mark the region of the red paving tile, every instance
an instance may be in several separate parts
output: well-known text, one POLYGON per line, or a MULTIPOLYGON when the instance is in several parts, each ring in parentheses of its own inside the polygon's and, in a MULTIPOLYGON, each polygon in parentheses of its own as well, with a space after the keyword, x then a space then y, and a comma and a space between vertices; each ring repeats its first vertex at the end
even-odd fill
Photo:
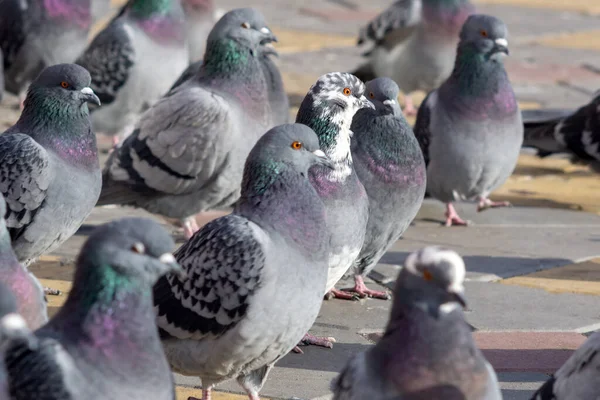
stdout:
MULTIPOLYGON (((537 372, 550 374, 556 371, 587 338, 579 333, 565 332, 474 332, 474 337, 477 344, 497 372, 537 372)), ((377 342, 383 333, 371 333, 363 336, 373 342, 377 342)))
POLYGON ((301 7, 299 10, 300 13, 324 19, 330 21, 369 21, 379 14, 377 12, 364 10, 343 10, 332 8, 309 8, 301 7))

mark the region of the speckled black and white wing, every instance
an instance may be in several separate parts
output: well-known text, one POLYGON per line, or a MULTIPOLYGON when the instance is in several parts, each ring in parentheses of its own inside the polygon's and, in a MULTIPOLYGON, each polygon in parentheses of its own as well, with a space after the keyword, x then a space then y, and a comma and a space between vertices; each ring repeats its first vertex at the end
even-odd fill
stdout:
POLYGON ((576 350, 573 354, 566 362, 533 396, 530 400, 574 400, 597 399, 600 393, 600 332, 596 332, 586 340, 584 344, 576 350))
POLYGON ((117 96, 119 91, 126 83, 135 61, 135 52, 132 44, 131 31, 121 19, 114 19, 109 26, 99 33, 76 62, 88 70, 92 78, 92 88, 103 105, 112 103, 117 96))
POLYGON ((398 0, 371 21, 367 26, 362 28, 359 33, 358 45, 369 42, 373 42, 378 46, 390 41, 397 43, 410 35, 414 28, 421 20, 421 11, 422 7, 421 0, 398 0))
POLYGON ((49 157, 45 149, 27 135, 18 133, 5 133, 0 136, 0 191, 5 198, 7 206, 5 220, 13 242, 20 237, 32 222, 36 214, 43 205, 46 198, 46 192, 52 180, 52 171, 49 157))
POLYGON ((431 140, 431 131, 430 127, 431 119, 431 111, 434 103, 437 96, 437 92, 430 92, 425 98, 419 107, 417 114, 416 121, 413 130, 423 154, 426 167, 429 163, 429 148, 431 140))
POLYGON ((175 253, 176 258, 188 275, 188 279, 184 282, 172 275, 160 279, 154 288, 154 297, 157 323, 163 337, 169 337, 199 339, 208 335, 219 336, 231 329, 244 318, 254 294, 261 286, 261 274, 265 264, 265 255, 259 236, 260 228, 239 215, 229 215, 213 221, 206 225, 175 253))
POLYGON ((29 400, 33 399, 42 400, 76 400, 66 386, 65 372, 62 367, 64 363, 71 364, 70 357, 57 340, 48 338, 40 339, 33 337, 22 337, 11 341, 7 345, 4 360, 9 383, 9 391, 11 400, 29 400))
POLYGON ((524 128, 524 146, 537 148, 539 157, 561 152, 570 152, 573 156, 574 160, 583 162, 600 161, 600 93, 595 96, 591 102, 567 116, 554 116, 555 112, 546 112, 547 117, 543 118, 543 111, 537 111, 523 112, 524 128))

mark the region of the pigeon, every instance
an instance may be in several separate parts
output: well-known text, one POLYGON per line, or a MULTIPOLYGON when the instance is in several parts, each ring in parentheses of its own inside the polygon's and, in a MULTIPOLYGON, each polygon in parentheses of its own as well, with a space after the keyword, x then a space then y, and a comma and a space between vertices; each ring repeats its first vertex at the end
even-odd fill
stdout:
POLYGON ((185 13, 186 33, 188 39, 189 59, 190 63, 202 60, 204 55, 206 45, 206 41, 211 30, 218 19, 217 14, 213 0, 180 0, 185 13))
POLYGON ((405 114, 410 115, 417 113, 412 101, 411 93, 417 90, 422 90, 428 92, 438 88, 451 74, 454 63, 460 30, 469 15, 474 14, 474 7, 469 0, 397 0, 360 31, 358 44, 372 44, 372 49, 363 54, 370 60, 354 72, 359 78, 365 81, 378 77, 389 77, 396 81, 405 94, 405 114))
POLYGON ((3 99, 4 93, 4 85, 5 87, 4 80, 4 65, 2 49, 0 47, 0 103, 3 99))
MULTIPOLYGON (((301 104, 295 122, 304 124, 312 128, 317 134, 321 148, 332 160, 335 165, 333 170, 316 166, 310 173, 309 178, 325 205, 327 212, 327 223, 329 234, 330 248, 328 260, 328 274, 325 297, 354 298, 351 294, 333 288, 353 264, 359 253, 364 241, 368 217, 368 200, 366 192, 354 170, 350 146, 352 132, 350 128, 354 114, 361 108, 374 107, 364 96, 365 87, 363 82, 351 74, 339 72, 334 72, 322 75, 310 89, 301 104)), ((327 347, 332 347, 333 338, 320 338, 307 333, 301 342, 306 345, 312 344, 327 347)))
POLYGON ((531 398, 531 400, 580 400, 597 399, 600 392, 600 377, 597 372, 600 368, 600 332, 596 332, 589 337, 573 354, 557 372, 552 375, 548 381, 539 388, 531 398))
MULTIPOLYGON (((3 358, 5 343, 12 340, 24 338, 26 339, 31 337, 31 332, 22 316, 18 313, 17 306, 17 301, 13 293, 10 288, 0 281, 0 356, 3 358)), ((9 399, 7 375, 4 366, 3 361, 0 365, 0 399, 4 400, 9 399)))
POLYGON ((393 306, 385 332, 377 344, 368 350, 353 356, 339 375, 332 382, 333 400, 370 399, 374 400, 393 399, 397 400, 412 399, 443 400, 453 399, 470 400, 502 400, 496 374, 474 342, 470 328, 464 318, 462 307, 466 307, 463 283, 465 275, 465 267, 462 258, 453 251, 437 247, 427 247, 408 256, 395 284, 393 306))
POLYGON ((143 115, 135 130, 109 157, 103 173, 103 186, 98 205, 115 204, 129 205, 143 208, 147 211, 182 220, 187 238, 199 229, 193 216, 199 212, 228 207, 239 198, 244 162, 254 144, 272 125, 266 84, 261 64, 260 46, 275 40, 262 15, 252 8, 234 9, 222 17, 212 30, 208 40, 208 47, 202 67, 197 75, 167 94, 143 115))
POLYGON ((368 108, 359 110, 354 116, 351 129, 354 133, 351 144, 352 156, 355 170, 368 195, 369 203, 369 215, 364 244, 354 266, 355 274, 355 287, 352 291, 362 297, 366 296, 387 299, 389 294, 368 289, 364 283, 363 277, 367 276, 391 245, 397 241, 415 217, 423 201, 426 183, 426 167, 420 147, 410 126, 403 116, 397 101, 399 93, 398 85, 389 78, 377 78, 366 83, 366 95, 375 106, 375 110, 368 108))
POLYGON ((600 173, 600 91, 598 91, 590 102, 573 112, 546 110, 537 110, 523 111, 524 129, 524 146, 537 148, 539 157, 544 157, 556 153, 570 153, 574 162, 588 164, 596 171, 600 173))
POLYGON ((88 399, 175 400, 173 378, 163 351, 154 320, 151 287, 161 275, 173 272, 183 275, 183 271, 170 252, 175 245, 168 232, 157 223, 146 218, 125 218, 102 225, 94 231, 84 245, 78 257, 72 290, 64 305, 46 325, 34 332, 34 341, 14 340, 7 343, 4 360, 8 376, 11 399, 17 400, 34 399, 88 399))
POLYGON ((46 67, 61 63, 72 63, 84 49, 87 43, 87 37, 92 23, 90 4, 91 0, 65 0, 43 1, 13 0, 1 0, 0 5, 0 47, 4 56, 4 74, 6 91, 18 96, 22 99, 28 84, 46 67))
POLYGON ((101 190, 101 172, 98 159, 96 138, 91 129, 87 102, 101 103, 89 86, 91 81, 89 73, 82 67, 72 64, 59 64, 44 69, 30 86, 24 104, 24 109, 18 121, 0 136, 0 192, 6 200, 6 225, 10 234, 13 249, 19 262, 28 265, 39 256, 52 251, 74 234, 93 209, 101 190))
POLYGON ((420 107, 414 129, 415 134, 421 146, 427 166, 427 192, 434 198, 446 203, 446 226, 457 225, 467 225, 468 221, 462 220, 452 205, 453 201, 479 199, 478 212, 493 207, 509 206, 509 202, 491 202, 488 197, 491 192, 505 182, 515 168, 523 141, 523 124, 517 101, 503 64, 503 59, 508 53, 507 28, 501 20, 491 16, 477 14, 469 17, 461 32, 454 71, 447 81, 438 89, 428 94, 420 107))
POLYGON ((76 62, 88 70, 92 77, 92 88, 101 100, 102 107, 90 110, 94 130, 111 136, 114 147, 118 144, 122 136, 130 132, 143 111, 157 102, 188 64, 188 54, 184 14, 179 0, 130 0, 104 30, 99 33, 76 62))
POLYGON ((6 203, 1 193, 0 196, 0 284, 4 285, 13 293, 16 298, 18 307, 18 312, 25 320, 29 328, 33 330, 38 328, 47 322, 48 318, 47 313, 47 307, 43 287, 34 275, 29 272, 17 259, 11 245, 11 238, 3 217, 6 213, 6 203))
POLYGON ((298 342, 316 319, 323 299, 327 277, 328 244, 324 205, 308 179, 309 168, 333 168, 333 164, 319 147, 319 141, 312 129, 300 124, 285 124, 271 129, 257 142, 246 161, 241 196, 232 214, 210 221, 175 253, 176 258, 186 271, 189 278, 185 283, 171 275, 160 279, 153 290, 158 324, 167 357, 173 371, 184 375, 201 377, 204 400, 209 399, 212 386, 234 377, 252 400, 258 400, 258 394, 275 362, 288 353, 298 342))

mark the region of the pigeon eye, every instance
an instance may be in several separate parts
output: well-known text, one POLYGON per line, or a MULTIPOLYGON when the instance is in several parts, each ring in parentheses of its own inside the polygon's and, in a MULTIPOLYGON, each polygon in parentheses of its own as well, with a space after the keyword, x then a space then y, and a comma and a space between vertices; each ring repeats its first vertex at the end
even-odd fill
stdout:
POLYGON ((370 92, 369 95, 369 96, 372 100, 375 96, 373 92, 370 92))
POLYGON ((485 30, 480 30, 480 35, 483 37, 488 37, 488 32, 485 30))
POLYGON ((350 96, 351 92, 351 89, 347 87, 343 89, 343 94, 347 96, 350 96))
POLYGON ((291 145, 291 147, 295 150, 300 150, 303 146, 301 142, 299 141, 294 141, 291 145))
POLYGON ((424 280, 429 281, 433 280, 433 276, 429 270, 428 269, 424 269, 422 275, 424 280))
POLYGON ((241 28, 242 27, 246 29, 250 29, 251 27, 249 23, 247 22, 245 22, 241 24, 241 28))
POLYGON ((132 246, 131 250, 136 253, 143 254, 145 253, 145 247, 142 242, 137 242, 132 246))
POLYGON ((69 83, 65 81, 62 81, 60 85, 61 85, 62 88, 66 88, 65 89, 70 87, 69 83))

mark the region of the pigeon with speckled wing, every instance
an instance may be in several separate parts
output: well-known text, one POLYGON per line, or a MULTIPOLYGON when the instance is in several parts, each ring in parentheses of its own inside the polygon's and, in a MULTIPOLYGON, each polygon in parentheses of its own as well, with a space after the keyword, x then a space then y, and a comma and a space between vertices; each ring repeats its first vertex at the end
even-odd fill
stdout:
POLYGON ((419 399, 436 400, 460 399, 465 400, 502 400, 496 375, 493 369, 476 346, 469 326, 465 320, 462 308, 466 306, 463 283, 465 275, 465 267, 462 258, 453 251, 436 247, 427 247, 408 256, 395 284, 393 304, 389 320, 384 335, 373 348, 353 356, 332 384, 335 400, 415 400, 419 399))
POLYGON ((170 272, 185 275, 171 253, 174 243, 168 232, 157 223, 146 218, 125 218, 101 226, 92 233, 78 256, 72 291, 63 306, 48 324, 35 332, 36 345, 20 340, 12 340, 7 345, 4 360, 9 378, 9 391, 13 400, 37 399, 58 400, 92 399, 175 400, 173 380, 155 325, 151 288, 160 276, 170 272))
POLYGON ((91 77, 84 68, 73 64, 58 64, 45 69, 31 85, 24 103, 24 109, 18 121, 0 136, 0 192, 5 197, 7 208, 5 217, 13 248, 19 262, 27 265, 36 258, 53 250, 74 234, 93 209, 101 190, 101 172, 98 159, 96 138, 91 129, 87 102, 99 104, 99 100, 90 87, 91 77))
POLYGON ((427 166, 427 192, 434 198, 446 203, 446 226, 457 225, 467 225, 468 221, 462 220, 451 203, 462 200, 478 200, 478 212, 493 207, 509 206, 509 202, 493 202, 488 198, 491 192, 503 184, 512 173, 516 165, 523 140, 523 125, 517 101, 503 63, 504 58, 508 53, 507 27, 500 19, 486 15, 471 15, 461 31, 461 40, 458 47, 455 68, 449 79, 438 89, 428 94, 419 110, 414 129, 415 135, 421 146, 427 166))
POLYGON ((7 228, 3 217, 6 213, 6 203, 2 194, 0 194, 0 283, 4 284, 12 291, 16 298, 18 307, 18 313, 25 319, 27 324, 30 329, 37 329, 48 321, 46 300, 43 287, 34 275, 28 271, 17 259, 11 245, 11 238, 7 228))
POLYGON ((359 78, 365 81, 380 77, 390 77, 397 83, 406 95, 406 103, 405 114, 414 116, 415 110, 410 93, 417 90, 430 91, 436 89, 452 72, 460 29, 468 16, 474 12, 474 7, 469 0, 398 0, 385 10, 360 31, 358 44, 372 43, 373 48, 364 54, 370 60, 354 72, 359 78))
POLYGON ((92 22, 90 0, 65 0, 43 1, 13 0, 2 0, 0 4, 0 47, 4 56, 4 74, 6 91, 16 95, 22 96, 30 82, 38 75, 43 68, 60 63, 68 63, 73 62, 86 46, 88 33, 92 22))
POLYGON ((259 12, 250 8, 231 10, 214 27, 208 39, 208 47, 203 64, 198 74, 169 92, 143 115, 134 132, 111 155, 106 164, 103 175, 103 187, 98 205, 111 204, 131 205, 172 218, 183 219, 186 235, 190 237, 198 228, 193 216, 202 211, 228 207, 239 198, 244 162, 253 145, 273 123, 270 113, 267 85, 262 69, 260 45, 275 39, 259 12))
POLYGON ((112 136, 114 146, 119 142, 120 137, 130 133, 143 111, 158 101, 188 64, 188 53, 184 13, 179 0, 130 0, 104 30, 99 33, 76 62, 88 69, 92 77, 92 88, 97 94, 102 102, 102 107, 92 110, 92 122, 95 131, 112 136))
POLYGON ((202 378, 203 399, 209 398, 212 386, 234 377, 252 399, 258 399, 258 394, 275 362, 288 353, 298 342, 316 319, 323 299, 327 277, 328 242, 324 206, 308 179, 309 168, 333 168, 332 163, 320 149, 318 139, 312 129, 300 124, 287 124, 271 129, 255 145, 246 161, 241 197, 232 213, 208 223, 174 254, 190 278, 184 282, 174 276, 163 277, 155 286, 154 295, 157 320, 167 357, 173 370, 178 373, 202 378))
POLYGON ((573 162, 588 164, 595 170, 600 172, 600 93, 596 93, 590 102, 575 111, 569 112, 562 111, 557 112, 542 110, 529 110, 523 111, 524 133, 524 146, 537 148, 539 157, 543 157, 556 153, 570 153, 573 162))
POLYGON ((600 391, 600 377, 597 372, 600 368, 600 332, 596 332, 589 337, 571 356, 559 370, 552 375, 548 381, 541 386, 532 397, 531 400, 584 400, 597 398, 600 391))
POLYGON ((351 129, 354 133, 352 140, 352 158, 356 172, 367 193, 369 200, 369 216, 364 243, 354 266, 355 284, 353 291, 362 297, 366 296, 387 299, 388 293, 375 291, 366 287, 363 278, 368 275, 388 249, 392 245, 399 239, 415 217, 422 204, 426 183, 426 172, 422 152, 411 128, 403 116, 397 101, 399 93, 398 85, 390 78, 378 78, 366 83, 366 94, 376 109, 361 109, 354 116, 351 129))

